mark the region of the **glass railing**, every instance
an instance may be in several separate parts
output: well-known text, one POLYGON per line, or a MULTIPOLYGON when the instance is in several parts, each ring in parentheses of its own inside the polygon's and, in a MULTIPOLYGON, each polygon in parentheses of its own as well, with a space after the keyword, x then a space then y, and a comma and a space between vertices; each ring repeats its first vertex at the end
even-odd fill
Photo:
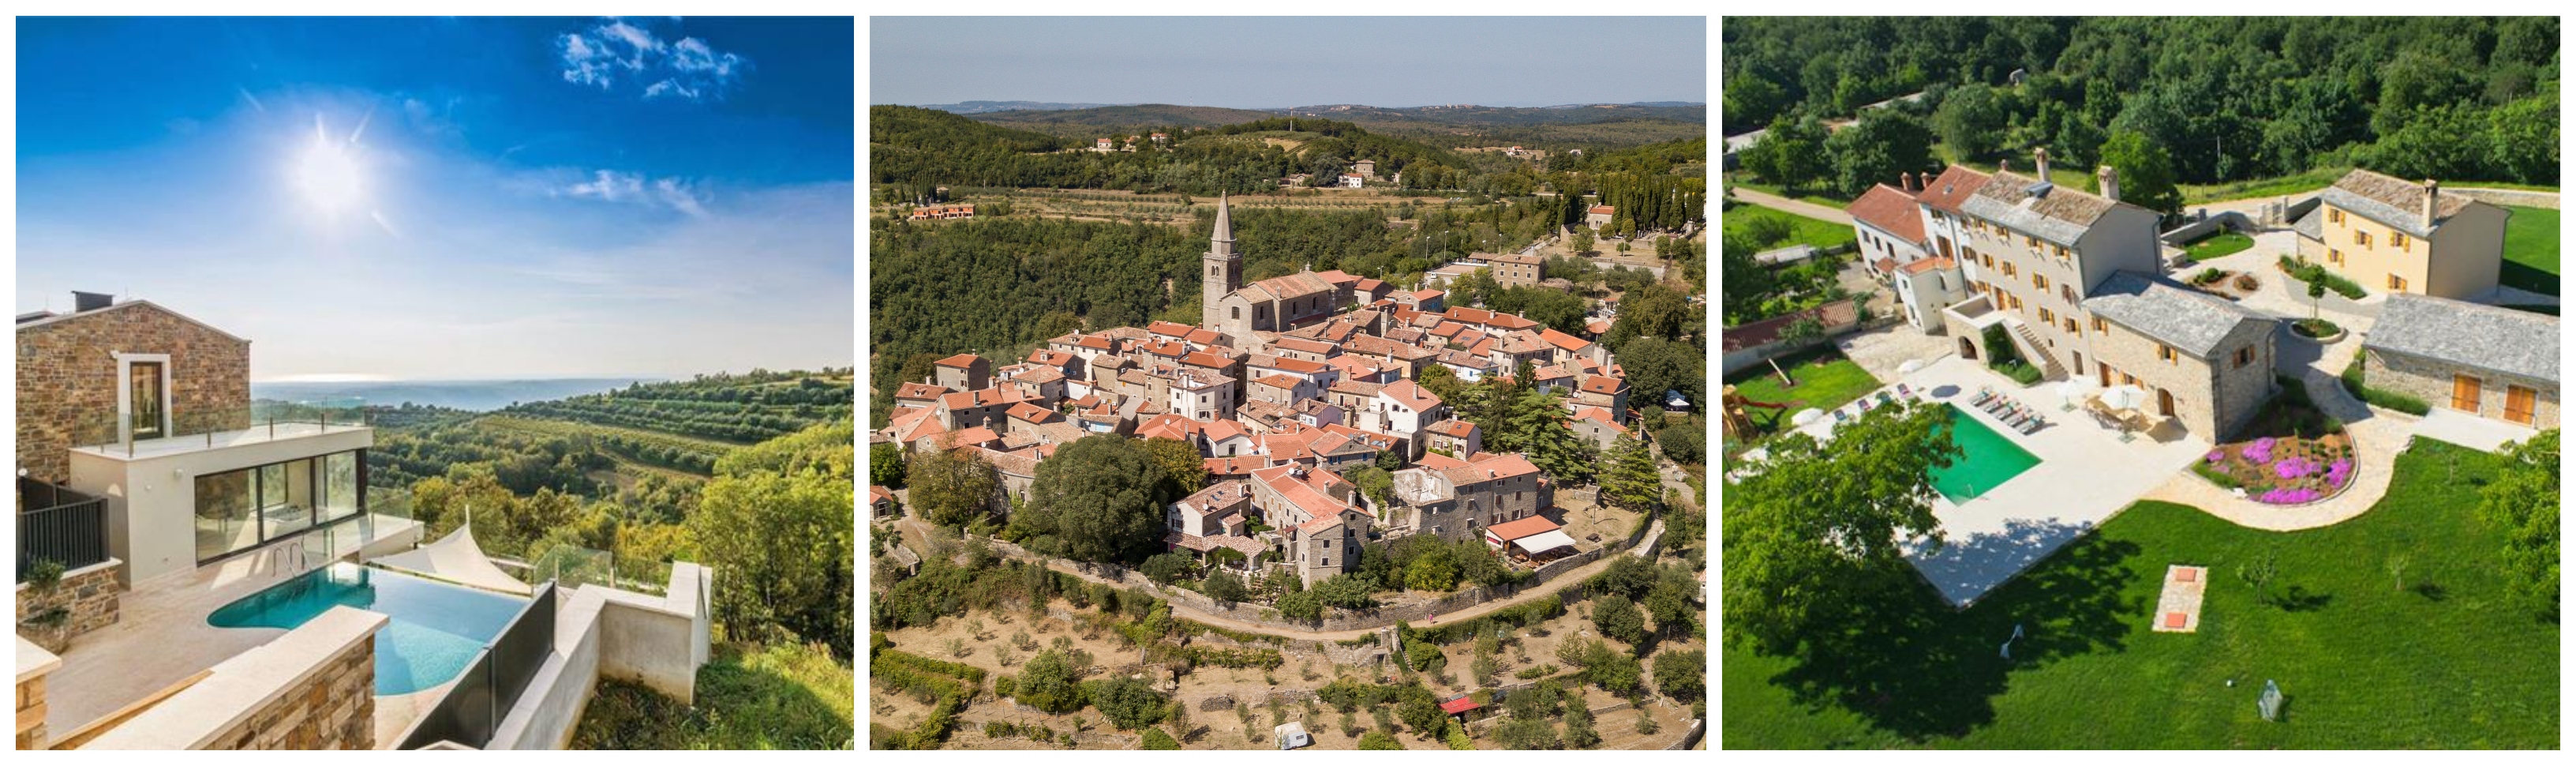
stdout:
POLYGON ((163 424, 145 419, 129 421, 114 411, 90 412, 77 418, 72 429, 73 448, 95 448, 132 454, 139 448, 149 449, 165 445, 177 447, 191 446, 181 440, 196 439, 206 448, 238 441, 245 436, 257 439, 300 436, 366 427, 370 417, 363 407, 331 407, 279 402, 261 402, 246 406, 184 409, 172 412, 163 424))
POLYGON ((671 562, 635 557, 618 557, 613 552, 568 545, 558 545, 533 557, 523 575, 532 585, 553 581, 561 587, 594 584, 639 593, 659 595, 666 591, 671 569, 671 562))

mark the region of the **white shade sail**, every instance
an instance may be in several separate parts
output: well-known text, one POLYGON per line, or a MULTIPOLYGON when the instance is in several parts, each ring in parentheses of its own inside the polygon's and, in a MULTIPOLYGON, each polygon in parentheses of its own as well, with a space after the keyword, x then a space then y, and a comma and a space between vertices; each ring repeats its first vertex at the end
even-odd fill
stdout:
POLYGON ((500 592, 522 595, 533 594, 533 587, 504 572, 479 550, 468 522, 442 539, 413 550, 377 558, 368 562, 383 567, 500 592))
POLYGON ((1560 547, 1574 546, 1577 542, 1558 529, 1514 540, 1512 544, 1529 553, 1533 554, 1560 547))

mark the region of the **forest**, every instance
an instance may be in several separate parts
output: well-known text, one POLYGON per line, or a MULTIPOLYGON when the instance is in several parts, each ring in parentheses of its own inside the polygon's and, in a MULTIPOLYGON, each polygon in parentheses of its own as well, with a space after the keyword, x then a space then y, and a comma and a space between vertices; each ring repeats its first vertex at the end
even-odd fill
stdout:
MULTIPOLYGON (((2234 18, 1964 17, 1732 19, 1725 29, 1723 126, 1729 135, 1765 127, 1798 132, 1753 172, 1790 187, 1823 183, 1848 196, 1868 176, 1880 181, 1935 159, 1984 163, 2007 157, 2025 164, 2031 148, 2047 146, 2061 169, 2136 162, 2178 184, 2228 183, 2359 166, 2403 177, 2556 186, 2558 179, 2559 28, 2555 17, 2282 17, 2234 18), (1884 111, 1892 119, 1873 136, 1830 146, 1820 121, 1853 117, 1863 105, 1920 91, 1923 99, 1867 114, 1863 127, 1884 111)), ((2131 168, 2122 166, 2124 198, 2131 168)))

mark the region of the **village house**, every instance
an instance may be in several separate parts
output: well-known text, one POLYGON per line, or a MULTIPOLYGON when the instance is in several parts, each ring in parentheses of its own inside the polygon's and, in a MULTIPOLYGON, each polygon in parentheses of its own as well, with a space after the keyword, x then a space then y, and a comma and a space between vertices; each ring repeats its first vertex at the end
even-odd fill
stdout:
POLYGON ((1491 264, 1493 278, 1501 287, 1536 286, 1542 277, 1543 257, 1529 254, 1503 253, 1479 256, 1491 264))
POLYGON ((1357 174, 1344 174, 1340 176, 1339 182, 1340 188, 1355 189, 1362 188, 1364 180, 1363 177, 1357 174))
POLYGON ((1612 222, 1616 210, 1614 206, 1606 205, 1594 205, 1589 207, 1586 215, 1585 222, 1588 226, 1596 231, 1612 222))
POLYGON ((937 220, 970 219, 974 214, 974 205, 958 204, 926 205, 913 208, 909 215, 909 220, 937 220))
POLYGON ((1431 424, 1423 429, 1425 450, 1462 458, 1483 451, 1482 431, 1475 423, 1454 418, 1431 424))
POLYGON ((1534 515, 1553 504, 1550 489, 1535 466, 1518 454, 1479 453, 1462 460, 1428 453, 1417 466, 1394 472, 1392 493, 1400 507, 1391 512, 1412 534, 1430 534, 1452 542, 1477 538, 1479 528, 1534 515))
POLYGON ((952 392, 970 391, 985 388, 990 384, 991 369, 989 361, 975 355, 961 353, 936 361, 932 382, 952 392))
POLYGON ((2559 427, 2559 317, 2513 309, 2418 295, 2390 295, 2375 326, 2364 337, 2365 379, 2369 387, 2411 395, 2435 407, 2538 429, 2559 427))
POLYGON ((1359 566, 1359 545, 1364 541, 1372 516, 1353 505, 1354 487, 1331 472, 1294 464, 1255 470, 1251 484, 1254 506, 1276 528, 1273 533, 1280 542, 1282 553, 1306 587, 1359 566))
POLYGON ((2437 181, 2409 182, 2364 169, 2354 169, 2318 194, 2318 207, 2295 222, 2300 256, 2373 291, 2472 300, 2488 296, 2499 284, 2505 228, 2509 210, 2457 194, 2443 194, 2437 181))

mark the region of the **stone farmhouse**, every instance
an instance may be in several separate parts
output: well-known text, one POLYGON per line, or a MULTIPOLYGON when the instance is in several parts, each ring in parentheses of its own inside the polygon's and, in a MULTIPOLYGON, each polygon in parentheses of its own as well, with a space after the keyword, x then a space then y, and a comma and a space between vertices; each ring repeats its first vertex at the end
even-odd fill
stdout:
POLYGON ((2365 378, 2371 387, 2413 395, 2432 406, 2542 430, 2559 426, 2559 317, 2518 310, 2432 297, 2401 294, 2389 296, 2377 324, 2364 336, 2365 378))
POLYGON ((2294 222, 2300 257, 2346 277, 2369 290, 2467 300, 2482 299, 2498 287, 2504 232, 2509 210, 2457 194, 2443 195, 2436 180, 2413 183, 2364 169, 2354 169, 2319 194, 2319 207, 2294 222))

